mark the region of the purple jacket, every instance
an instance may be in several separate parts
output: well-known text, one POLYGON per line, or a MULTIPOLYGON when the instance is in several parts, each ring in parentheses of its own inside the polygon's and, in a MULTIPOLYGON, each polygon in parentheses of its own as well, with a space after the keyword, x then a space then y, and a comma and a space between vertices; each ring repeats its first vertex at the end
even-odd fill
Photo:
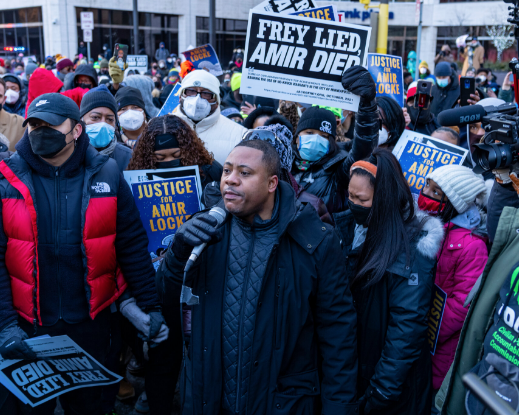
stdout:
MULTIPOLYGON (((451 222, 445 226, 446 235, 443 247, 438 256, 437 268, 435 282, 441 289, 447 293, 447 300, 441 325, 435 354, 432 358, 433 372, 433 386, 435 390, 440 388, 441 384, 453 361, 460 334, 468 309, 464 307, 465 299, 484 270, 488 257, 488 252, 486 244, 486 236, 483 232, 478 219, 476 226, 477 230, 464 228, 462 224, 456 226, 455 222, 460 222, 459 217, 469 215, 470 211, 453 219, 455 223, 451 222)), ((475 207, 471 208, 473 215, 475 207)))

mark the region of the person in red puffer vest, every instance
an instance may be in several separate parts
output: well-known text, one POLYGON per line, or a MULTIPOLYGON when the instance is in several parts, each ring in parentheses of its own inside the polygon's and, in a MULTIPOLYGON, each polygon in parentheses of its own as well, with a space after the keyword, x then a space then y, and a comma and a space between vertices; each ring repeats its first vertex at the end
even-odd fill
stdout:
MULTIPOLYGON (((139 330, 146 341, 153 341, 160 334, 167 337, 155 286, 155 272, 147 249, 148 240, 130 189, 114 160, 96 151, 91 145, 77 105, 69 98, 57 93, 42 94, 29 106, 26 122, 28 129, 16 146, 17 152, 0 161, 0 353, 4 359, 31 359, 35 354, 24 341, 27 337, 67 335, 99 362, 104 362, 111 339, 110 319, 111 307, 120 298, 122 307, 131 307, 134 312, 124 314, 139 330)), ((101 387, 74 390, 59 397, 66 414, 101 414, 101 387)), ((53 414, 57 401, 51 400, 33 409, 35 414, 53 414)), ((0 398, 0 413, 14 413, 3 407, 0 398)))

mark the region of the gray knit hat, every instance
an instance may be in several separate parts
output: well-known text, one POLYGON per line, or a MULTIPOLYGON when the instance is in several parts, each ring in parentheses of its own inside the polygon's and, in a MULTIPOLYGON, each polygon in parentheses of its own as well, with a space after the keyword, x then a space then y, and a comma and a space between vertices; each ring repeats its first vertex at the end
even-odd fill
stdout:
POLYGON ((459 214, 469 209, 476 199, 486 195, 487 188, 481 175, 477 175, 469 168, 457 165, 446 165, 436 169, 427 175, 425 179, 431 179, 437 183, 459 214))

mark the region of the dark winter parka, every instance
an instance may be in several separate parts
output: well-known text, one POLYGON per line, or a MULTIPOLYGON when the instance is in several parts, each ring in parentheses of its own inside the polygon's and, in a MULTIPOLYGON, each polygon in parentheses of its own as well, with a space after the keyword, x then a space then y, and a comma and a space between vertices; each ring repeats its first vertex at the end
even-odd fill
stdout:
MULTIPOLYGON (((358 381, 357 385, 359 397, 365 396, 373 407, 369 415, 423 415, 430 414, 431 398, 431 367, 429 346, 426 340, 427 326, 426 316, 430 307, 434 277, 436 254, 440 247, 443 231, 441 223, 438 219, 426 217, 418 210, 417 215, 407 227, 410 238, 410 259, 407 263, 405 249, 387 269, 385 274, 379 282, 367 288, 357 286, 352 289, 353 298, 358 317, 357 332, 358 359, 358 381)), ((354 276, 362 245, 352 249, 355 227, 355 223, 350 211, 333 215, 340 238, 347 269, 347 274, 350 284, 354 276)))
POLYGON ((453 72, 450 77, 451 81, 446 87, 440 88, 437 84, 433 85, 432 89, 432 93, 433 99, 431 103, 431 113, 437 117, 440 112, 453 108, 457 102, 460 96, 460 86, 457 75, 453 72))
MULTIPOLYGON (((260 287, 256 287, 254 326, 250 327, 250 320, 238 322, 250 333, 252 347, 246 361, 250 362, 248 393, 239 413, 260 415, 291 414, 295 415, 316 413, 320 394, 322 402, 322 414, 357 414, 356 395, 356 318, 337 236, 331 226, 321 222, 312 206, 296 202, 294 192, 287 183, 280 182, 278 189, 279 217, 277 225, 277 237, 270 251, 260 287), (321 381, 318 368, 323 370, 321 381)), ((224 387, 223 380, 229 376, 223 373, 225 361, 229 356, 225 355, 223 311, 227 300, 226 277, 229 269, 240 265, 230 250, 234 220, 230 218, 223 228, 223 240, 207 248, 188 275, 186 284, 192 287, 193 293, 200 296, 200 303, 192 307, 191 338, 185 362, 181 385, 185 385, 184 414, 222 415, 224 387)), ((158 272, 175 283, 180 293, 184 265, 169 251, 158 272)), ((252 305, 251 294, 247 285, 246 299, 246 306, 252 305)), ((253 259, 249 256, 247 267, 255 266, 253 259)), ((179 303, 179 296, 168 300, 179 303)))

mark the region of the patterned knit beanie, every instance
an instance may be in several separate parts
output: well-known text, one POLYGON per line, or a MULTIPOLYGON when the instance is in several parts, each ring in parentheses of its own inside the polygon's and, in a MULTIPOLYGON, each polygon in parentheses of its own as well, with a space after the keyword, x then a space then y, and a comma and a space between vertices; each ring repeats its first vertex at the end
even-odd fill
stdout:
POLYGON ((436 169, 427 175, 425 179, 431 179, 437 183, 459 214, 468 210, 478 197, 485 196, 487 191, 484 180, 481 175, 476 175, 471 169, 463 166, 455 165, 446 165, 436 169))

